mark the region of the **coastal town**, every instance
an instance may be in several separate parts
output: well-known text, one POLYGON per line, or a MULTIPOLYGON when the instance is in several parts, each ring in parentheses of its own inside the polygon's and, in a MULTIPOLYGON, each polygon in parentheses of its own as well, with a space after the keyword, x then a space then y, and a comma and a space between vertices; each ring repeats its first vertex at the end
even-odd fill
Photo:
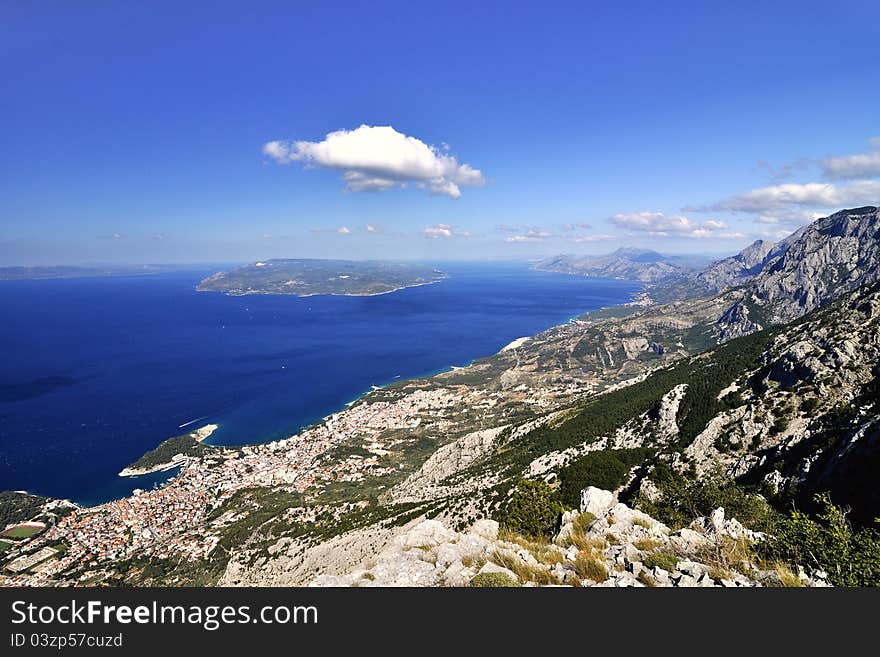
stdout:
MULTIPOLYGON (((356 403, 309 429, 288 438, 258 445, 218 449, 204 457, 176 459, 182 469, 167 484, 149 491, 137 490, 129 497, 88 508, 78 508, 12 546, 0 571, 0 586, 44 586, 56 584, 83 584, 97 582, 108 565, 133 556, 196 560, 208 557, 218 544, 218 532, 229 517, 212 518, 211 513, 240 490, 262 487, 279 487, 297 494, 330 482, 355 482, 392 471, 383 461, 402 438, 387 440, 386 435, 426 429, 443 430, 450 426, 447 417, 463 400, 462 394, 443 388, 411 392, 392 400, 356 403), (366 454, 352 454, 340 459, 327 458, 334 448, 356 439, 366 454)), ((299 514, 302 521, 314 520, 314 511, 299 514)))
MULTIPOLYGON (((10 542, 0 557, 0 586, 92 585, 104 581, 115 564, 133 557, 191 561, 211 559, 227 526, 241 517, 223 510, 224 504, 240 491, 263 489, 313 495, 330 485, 353 484, 402 472, 408 466, 397 457, 422 438, 442 444, 469 430, 491 428, 567 405, 596 391, 596 378, 546 378, 541 368, 521 363, 521 352, 535 344, 535 339, 520 339, 506 346, 495 358, 503 359, 499 377, 487 376, 486 364, 477 364, 389 388, 377 389, 311 427, 289 437, 267 443, 236 447, 214 447, 197 455, 176 454, 167 462, 143 469, 125 468, 119 475, 131 477, 158 470, 178 470, 168 482, 150 490, 135 490, 131 496, 87 508, 78 508, 57 517, 26 538, 10 542), (459 382, 462 376, 479 376, 484 385, 459 382)), ((285 516, 290 522, 311 523, 326 513, 337 518, 363 505, 310 506, 288 510, 285 516)), ((218 426, 213 424, 195 429, 189 436, 202 445, 218 426)))

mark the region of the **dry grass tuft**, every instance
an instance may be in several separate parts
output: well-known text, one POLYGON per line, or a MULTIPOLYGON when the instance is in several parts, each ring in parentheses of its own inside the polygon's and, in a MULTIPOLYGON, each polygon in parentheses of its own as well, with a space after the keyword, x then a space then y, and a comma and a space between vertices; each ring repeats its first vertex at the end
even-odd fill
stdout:
POLYGON ((490 558, 492 562, 513 572, 524 582, 533 582, 539 585, 556 585, 560 584, 559 579, 547 568, 540 566, 533 566, 515 555, 511 555, 500 551, 495 551, 490 558))
POLYGON ((604 562, 594 556, 591 551, 583 550, 577 554, 574 564, 575 570, 581 579, 589 579, 600 583, 608 579, 608 572, 604 562))

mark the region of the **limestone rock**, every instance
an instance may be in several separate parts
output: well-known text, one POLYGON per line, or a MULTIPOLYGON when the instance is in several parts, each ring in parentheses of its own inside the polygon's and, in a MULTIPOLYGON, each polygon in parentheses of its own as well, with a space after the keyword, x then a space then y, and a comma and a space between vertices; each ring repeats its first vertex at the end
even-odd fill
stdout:
POLYGON ((580 512, 585 513, 590 513, 597 517, 604 515, 615 503, 615 498, 612 492, 590 486, 581 492, 580 512))

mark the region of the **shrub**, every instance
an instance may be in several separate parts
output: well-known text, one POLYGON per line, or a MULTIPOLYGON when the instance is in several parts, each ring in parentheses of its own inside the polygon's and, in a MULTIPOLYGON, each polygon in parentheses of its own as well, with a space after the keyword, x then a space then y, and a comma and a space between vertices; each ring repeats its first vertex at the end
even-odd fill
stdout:
POLYGON ((655 468, 653 478, 661 494, 660 498, 654 502, 641 496, 635 504, 640 510, 672 527, 684 527, 697 517, 707 516, 717 507, 724 507, 726 516, 735 518, 745 526, 753 530, 766 531, 772 527, 778 515, 763 497, 747 491, 736 484, 732 478, 718 471, 701 480, 690 480, 668 468, 655 468))
POLYGON ((589 512, 582 512, 576 516, 576 517, 573 521, 573 530, 581 533, 586 532, 596 519, 595 515, 589 512))
POLYGON ((502 518, 503 524, 510 530, 518 533, 536 537, 552 535, 556 530, 563 508, 556 499, 550 486, 544 482, 524 479, 519 481, 502 518))
POLYGON ((774 528, 773 535, 758 548, 763 556, 789 564, 827 571, 830 582, 836 586, 880 586, 880 531, 872 527, 854 531, 847 520, 844 512, 833 504, 827 495, 818 495, 815 500, 822 510, 815 519, 797 510, 789 517, 779 521, 774 528))
POLYGON ((641 583, 646 587, 655 587, 656 583, 652 577, 644 570, 638 574, 637 580, 641 583))
POLYGON ((504 587, 518 587, 521 585, 505 573, 497 572, 491 572, 487 573, 479 573, 470 580, 470 586, 473 587, 499 588, 504 587))
POLYGON ((679 559, 674 555, 668 552, 661 552, 650 553, 643 561, 644 565, 649 568, 653 568, 658 567, 670 572, 675 571, 679 559))

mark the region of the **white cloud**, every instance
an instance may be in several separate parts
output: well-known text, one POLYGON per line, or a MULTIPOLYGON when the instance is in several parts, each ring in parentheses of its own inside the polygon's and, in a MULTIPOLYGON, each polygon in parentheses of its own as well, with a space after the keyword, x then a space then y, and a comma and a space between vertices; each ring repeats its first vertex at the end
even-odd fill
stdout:
POLYGON ((336 232, 339 234, 343 235, 347 235, 351 233, 351 230, 345 226, 341 226, 343 227, 338 228, 336 232))
POLYGON ((425 237, 433 239, 443 237, 448 238, 453 236, 453 232, 450 226, 443 224, 437 224, 439 225, 424 228, 423 233, 425 237))
POLYGON ((381 227, 377 225, 373 224, 366 224, 365 227, 366 232, 371 233, 380 233, 381 231, 381 227))
POLYGON ((610 241, 617 240, 616 236, 608 234, 594 234, 590 235, 575 235, 566 237, 566 240, 575 243, 588 243, 610 241))
POLYGON ((511 243, 540 242, 555 236, 553 233, 539 227, 527 227, 521 234, 513 235, 506 238, 505 241, 511 243))
POLYGON ((718 232, 727 228, 726 223, 715 220, 708 220, 704 222, 697 222, 680 215, 667 215, 661 212, 639 212, 641 213, 618 214, 611 217, 609 221, 617 226, 631 230, 647 233, 654 236, 661 237, 671 236, 700 238, 715 237, 722 237, 729 234, 718 232))
POLYGON ((459 237, 466 238, 474 236, 470 231, 462 231, 456 230, 452 225, 440 223, 430 227, 423 228, 422 233, 426 238, 433 239, 459 237))
POLYGON ((827 158, 822 162, 823 170, 825 177, 831 179, 850 179, 871 178, 880 176, 880 138, 876 137, 869 140, 871 152, 844 156, 836 156, 827 158))
POLYGON ((729 211, 762 214, 781 208, 793 206, 839 208, 877 202, 880 197, 880 181, 860 180, 841 186, 830 183, 813 182, 801 184, 791 183, 760 188, 743 193, 707 207, 692 208, 699 211, 729 211))
POLYGON ((759 214, 754 219, 755 223, 769 225, 783 225, 800 226, 809 223, 826 215, 826 213, 796 208, 795 209, 783 210, 776 212, 759 214))
POLYGON ((461 187, 482 185, 486 182, 480 171, 465 163, 459 163, 455 156, 447 154, 446 148, 431 146, 414 137, 407 136, 390 126, 374 126, 362 125, 356 129, 331 132, 321 142, 274 140, 265 144, 262 150, 265 155, 280 164, 302 162, 306 167, 327 168, 342 172, 347 191, 382 191, 396 187, 401 188, 412 182, 429 193, 459 198, 461 194, 461 187))

